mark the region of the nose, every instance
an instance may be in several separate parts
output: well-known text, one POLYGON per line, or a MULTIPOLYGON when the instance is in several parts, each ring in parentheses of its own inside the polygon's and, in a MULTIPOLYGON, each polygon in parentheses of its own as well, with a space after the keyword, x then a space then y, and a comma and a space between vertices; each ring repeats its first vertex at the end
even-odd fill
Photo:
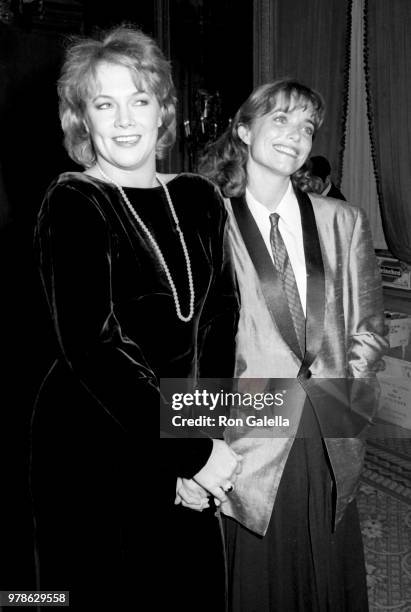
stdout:
POLYGON ((115 122, 115 127, 119 127, 126 128, 130 126, 135 125, 135 122, 132 114, 128 106, 125 105, 118 108, 116 115, 115 122))
POLYGON ((291 126, 288 133, 288 138, 289 138, 294 141, 299 141, 301 137, 300 131, 298 127, 296 126, 291 126))

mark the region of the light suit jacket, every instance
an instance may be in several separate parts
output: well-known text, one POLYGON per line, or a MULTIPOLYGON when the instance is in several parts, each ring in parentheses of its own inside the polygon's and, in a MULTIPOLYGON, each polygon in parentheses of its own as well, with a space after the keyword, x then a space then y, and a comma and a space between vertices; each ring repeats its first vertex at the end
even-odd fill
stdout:
POLYGON ((274 428, 279 437, 272 430, 257 434, 234 427, 226 429, 225 438, 243 458, 243 468, 234 490, 222 507, 224 513, 235 518, 251 530, 262 535, 266 532, 280 481, 304 404, 309 399, 317 417, 332 468, 335 490, 334 525, 339 521, 347 504, 353 499, 362 467, 364 451, 364 424, 372 421, 377 405, 378 388, 375 375, 382 355, 387 347, 384 332, 381 282, 366 216, 361 209, 334 199, 296 191, 301 214, 307 274, 306 350, 304 357, 300 352, 281 284, 256 224, 243 197, 226 200, 229 217, 229 236, 241 297, 241 310, 236 342, 236 378, 255 379, 254 390, 263 390, 268 378, 271 389, 276 379, 291 380, 284 416, 290 415, 291 429, 274 428), (253 255, 254 243, 259 243, 259 254, 253 255))

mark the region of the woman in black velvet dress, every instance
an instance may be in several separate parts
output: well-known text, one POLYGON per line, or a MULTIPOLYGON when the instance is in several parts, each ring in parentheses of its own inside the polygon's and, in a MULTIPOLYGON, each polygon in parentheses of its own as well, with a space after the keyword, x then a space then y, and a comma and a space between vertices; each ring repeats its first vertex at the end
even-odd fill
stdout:
POLYGON ((156 174, 156 160, 175 141, 175 101, 169 65, 154 41, 139 31, 121 26, 94 39, 78 39, 68 49, 59 84, 60 114, 67 152, 86 171, 62 173, 49 187, 39 214, 36 236, 41 276, 56 335, 56 351, 40 389, 33 415, 31 481, 34 506, 39 586, 42 590, 69 590, 72 608, 129 610, 140 607, 143 595, 159 607, 158 594, 170 610, 222 609, 224 580, 218 525, 205 495, 223 501, 241 466, 237 455, 221 440, 207 437, 191 439, 163 439, 157 444, 161 378, 231 377, 233 371, 234 343, 238 306, 231 264, 226 254, 224 234, 226 217, 220 196, 209 180, 186 173, 175 175, 156 174), (155 577, 154 591, 145 579, 155 577))

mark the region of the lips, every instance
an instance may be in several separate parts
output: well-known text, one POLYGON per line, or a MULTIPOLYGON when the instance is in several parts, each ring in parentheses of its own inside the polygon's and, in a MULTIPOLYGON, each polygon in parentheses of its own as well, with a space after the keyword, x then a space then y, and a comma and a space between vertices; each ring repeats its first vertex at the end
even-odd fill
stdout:
POLYGON ((290 156, 294 158, 298 158, 298 151, 294 148, 283 145, 278 144, 274 144, 273 147, 277 152, 290 156))
POLYGON ((121 135, 123 136, 118 136, 113 138, 114 142, 121 145, 133 145, 137 143, 140 140, 141 136, 137 135, 121 135))

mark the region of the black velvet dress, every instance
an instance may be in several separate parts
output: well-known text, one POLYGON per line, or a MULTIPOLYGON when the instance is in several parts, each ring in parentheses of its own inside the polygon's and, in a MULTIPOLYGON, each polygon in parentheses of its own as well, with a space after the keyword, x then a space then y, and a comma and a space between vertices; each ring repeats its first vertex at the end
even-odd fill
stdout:
MULTIPOLYGON (((70 590, 71 608, 126 610, 140 608, 144 597, 153 607, 185 610, 222 609, 224 580, 220 532, 212 510, 199 513, 174 505, 176 476, 191 477, 205 464, 212 449, 211 439, 158 439, 160 398, 159 383, 161 378, 210 377, 231 377, 234 365, 234 344, 238 307, 234 276, 225 245, 225 213, 220 196, 208 180, 187 173, 176 176, 167 185, 182 228, 190 256, 195 289, 195 315, 188 324, 178 320, 169 283, 149 241, 130 214, 115 186, 79 173, 66 173, 57 178, 48 190, 39 215, 36 237, 42 279, 56 334, 56 352, 39 391, 33 415, 32 432, 31 488, 34 505, 39 586, 43 590, 70 590)), ((162 187, 148 189, 126 188, 127 196, 158 242, 176 284, 183 314, 189 313, 189 293, 185 258, 162 187)))

